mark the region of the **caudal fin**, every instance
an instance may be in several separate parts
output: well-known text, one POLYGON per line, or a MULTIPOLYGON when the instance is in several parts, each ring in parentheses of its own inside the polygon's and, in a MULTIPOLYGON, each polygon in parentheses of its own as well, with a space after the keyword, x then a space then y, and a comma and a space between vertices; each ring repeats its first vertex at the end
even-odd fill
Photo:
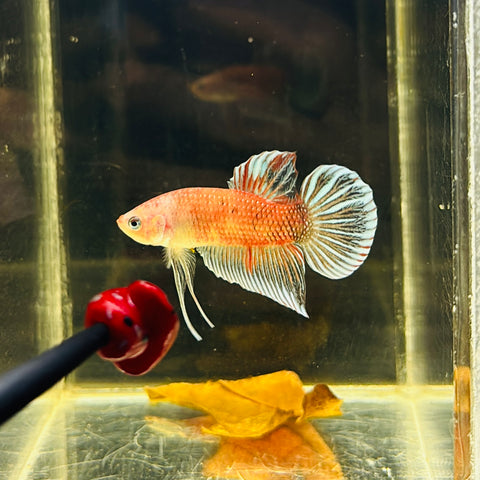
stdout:
POLYGON ((309 233, 300 243, 304 251, 306 261, 313 270, 330 279, 338 279, 346 277, 355 271, 365 260, 371 248, 377 224, 377 213, 371 188, 361 180, 358 174, 344 167, 336 165, 323 165, 318 167, 309 175, 305 179, 300 190, 300 194, 308 209, 311 226, 309 233))

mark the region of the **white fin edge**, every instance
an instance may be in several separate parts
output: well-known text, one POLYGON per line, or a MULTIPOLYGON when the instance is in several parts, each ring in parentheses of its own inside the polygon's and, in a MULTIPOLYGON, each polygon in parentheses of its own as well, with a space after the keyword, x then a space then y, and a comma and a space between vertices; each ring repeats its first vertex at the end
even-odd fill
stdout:
POLYGON ((210 246, 198 247, 197 250, 203 258, 205 265, 217 276, 231 283, 237 283, 246 290, 263 295, 291 309, 304 316, 308 317, 305 307, 305 268, 303 251, 297 246, 293 244, 284 246, 268 247, 240 247, 210 246))
POLYGON ((300 194, 308 209, 311 229, 308 235, 299 242, 304 251, 306 260, 312 269, 330 279, 338 279, 346 277, 353 273, 365 260, 370 250, 374 237, 377 224, 377 212, 371 188, 362 180, 357 173, 345 167, 336 165, 323 165, 318 167, 309 175, 305 179, 301 187, 300 194))
POLYGON ((204 312, 194 292, 193 285, 193 281, 195 270, 195 253, 189 249, 177 249, 165 248, 165 259, 168 268, 172 267, 174 275, 174 279, 181 308, 185 323, 194 338, 198 341, 202 340, 201 336, 193 326, 186 310, 184 295, 186 285, 200 313, 210 328, 214 328, 214 324, 212 323, 204 312))
POLYGON ((279 200, 284 201, 285 197, 293 199, 296 195, 296 181, 298 173, 295 167, 296 156, 295 152, 282 152, 276 150, 272 151, 265 151, 259 154, 251 156, 247 161, 241 164, 234 169, 233 176, 228 182, 228 188, 253 193, 263 198, 273 201, 279 200))

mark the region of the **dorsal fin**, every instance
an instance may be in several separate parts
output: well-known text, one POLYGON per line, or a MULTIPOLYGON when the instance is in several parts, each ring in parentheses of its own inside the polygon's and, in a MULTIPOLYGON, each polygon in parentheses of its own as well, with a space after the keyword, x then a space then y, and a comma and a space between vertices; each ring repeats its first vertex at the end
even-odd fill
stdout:
POLYGON ((297 177, 297 171, 295 167, 296 156, 295 152, 281 152, 276 150, 274 151, 266 151, 259 154, 251 156, 247 161, 238 166, 234 169, 233 176, 228 182, 229 189, 235 189, 253 193, 269 200, 280 202, 295 198, 296 194, 295 186, 297 177))

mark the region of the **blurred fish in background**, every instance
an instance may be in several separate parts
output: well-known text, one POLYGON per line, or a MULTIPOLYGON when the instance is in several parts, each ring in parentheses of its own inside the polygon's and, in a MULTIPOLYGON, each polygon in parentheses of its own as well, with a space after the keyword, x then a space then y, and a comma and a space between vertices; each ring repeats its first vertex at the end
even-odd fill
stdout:
POLYGON ((190 89, 196 98, 209 102, 222 103, 250 100, 261 101, 269 97, 282 96, 286 87, 285 82, 284 73, 278 67, 267 65, 233 65, 204 76, 195 81, 190 84, 190 89))
POLYGON ((147 61, 142 61, 140 54, 131 56, 125 64, 128 106, 137 124, 146 123, 145 114, 151 112, 149 133, 155 124, 162 129, 177 125, 195 132, 199 138, 212 140, 243 151, 273 147, 288 149, 300 144, 307 151, 320 148, 330 155, 329 142, 319 143, 319 138, 335 138, 340 128, 348 140, 356 135, 350 114, 351 102, 338 103, 337 98, 351 93, 354 70, 354 44, 350 27, 335 16, 304 2, 292 1, 272 8, 267 4, 248 1, 240 3, 228 0, 221 3, 209 1, 189 2, 167 9, 172 24, 179 25, 174 45, 168 45, 169 37, 164 35, 164 45, 158 45, 157 55, 169 46, 178 53, 176 59, 170 58, 165 61, 151 62, 151 52, 147 61), (204 34, 215 30, 215 36, 204 34), (185 95, 184 89, 188 89, 192 95, 185 95))

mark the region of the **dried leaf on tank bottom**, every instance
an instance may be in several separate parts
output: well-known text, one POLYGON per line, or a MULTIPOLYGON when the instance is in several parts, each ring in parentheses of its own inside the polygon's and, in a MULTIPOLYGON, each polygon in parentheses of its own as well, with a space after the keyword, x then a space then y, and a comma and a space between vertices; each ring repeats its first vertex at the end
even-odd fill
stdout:
POLYGON ((146 387, 147 393, 152 401, 165 401, 200 410, 211 415, 217 422, 205 431, 218 435, 240 437, 258 437, 272 430, 291 418, 300 418, 303 414, 303 407, 304 393, 301 380, 294 372, 286 371, 280 371, 270 374, 231 381, 227 380, 211 381, 196 384, 183 382, 169 384, 157 387, 146 387))
POLYGON ((204 464, 203 475, 244 480, 294 480, 300 477, 306 480, 342 480, 343 476, 340 465, 336 461, 333 453, 313 427, 306 422, 302 422, 302 428, 298 429, 294 426, 281 426, 261 438, 222 438, 218 451, 208 460, 204 464))
POLYGON ((302 382, 293 371, 281 371, 270 374, 233 381, 220 380, 194 384, 182 382, 156 387, 147 387, 146 391, 152 401, 166 401, 199 410, 209 414, 184 420, 166 421, 152 417, 147 418, 151 426, 166 436, 178 435, 194 439, 203 433, 221 436, 219 449, 212 457, 204 462, 203 475, 242 480, 296 480, 300 476, 305 480, 343 480, 342 470, 333 453, 313 426, 307 422, 308 418, 341 415, 340 406, 341 402, 326 385, 316 385, 309 393, 304 394, 302 382))
POLYGON ((304 410, 303 419, 337 416, 342 414, 340 408, 343 400, 338 399, 325 384, 318 384, 314 386, 313 390, 306 394, 303 403, 304 410))
POLYGON ((218 441, 218 437, 208 435, 204 433, 204 430, 213 424, 215 420, 210 416, 201 416, 185 419, 172 420, 165 418, 153 416, 146 416, 145 419, 148 425, 159 433, 164 437, 168 438, 172 437, 183 438, 191 440, 201 439, 203 441, 207 440, 218 441))

